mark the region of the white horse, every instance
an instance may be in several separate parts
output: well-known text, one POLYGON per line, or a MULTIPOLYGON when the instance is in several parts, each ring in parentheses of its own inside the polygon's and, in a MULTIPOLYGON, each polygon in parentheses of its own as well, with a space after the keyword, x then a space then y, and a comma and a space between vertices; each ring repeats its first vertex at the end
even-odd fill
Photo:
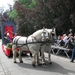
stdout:
POLYGON ((47 31, 47 29, 41 29, 35 32, 31 35, 27 37, 18 36, 13 39, 12 51, 13 50, 13 59, 15 64, 16 63, 16 52, 17 52, 16 48, 19 47, 21 49, 18 52, 19 53, 19 60, 22 64, 23 60, 22 61, 21 52, 22 52, 22 48, 23 50, 28 50, 29 49, 30 51, 33 54, 33 61, 32 61, 32 64, 34 66, 40 63, 39 61, 39 56, 38 56, 39 55, 39 49, 40 49, 40 47, 43 42, 45 42, 46 40, 49 40, 49 31, 47 31), (20 47, 19 46, 20 46, 20 47))
POLYGON ((47 29, 47 31, 48 31, 50 36, 49 37, 49 42, 42 43, 40 48, 41 52, 42 64, 47 64, 45 62, 45 58, 44 53, 45 51, 49 53, 48 54, 49 63, 52 64, 51 59, 51 44, 55 42, 56 38, 56 32, 55 28, 51 29, 47 29))

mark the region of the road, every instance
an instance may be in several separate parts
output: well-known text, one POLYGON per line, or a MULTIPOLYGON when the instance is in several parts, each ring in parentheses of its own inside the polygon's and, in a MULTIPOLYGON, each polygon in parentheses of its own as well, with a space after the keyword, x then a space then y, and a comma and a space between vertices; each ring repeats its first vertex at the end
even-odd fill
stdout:
MULTIPOLYGON (((31 58, 27 56, 23 56, 23 62, 25 63, 19 63, 18 57, 17 59, 17 63, 13 63, 13 61, 12 57, 10 58, 7 57, 3 52, 0 46, 0 62, 1 60, 0 64, 2 65, 4 73, 6 74, 4 75, 75 75, 75 63, 71 63, 70 61, 71 60, 65 57, 62 57, 54 55, 51 55, 52 63, 53 64, 48 64, 48 62, 45 63, 47 64, 43 66, 39 66, 33 67, 31 64, 32 58, 31 58)), ((48 59, 47 56, 47 52, 46 54, 46 58, 45 56, 47 62, 48 59)), ((1 47, 1 43, 0 41, 0 45, 1 47)))

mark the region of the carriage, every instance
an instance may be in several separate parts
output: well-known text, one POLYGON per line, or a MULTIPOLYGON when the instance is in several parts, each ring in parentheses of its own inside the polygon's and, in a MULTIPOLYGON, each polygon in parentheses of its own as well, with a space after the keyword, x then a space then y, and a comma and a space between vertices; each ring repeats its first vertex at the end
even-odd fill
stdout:
POLYGON ((13 22, 9 21, 5 22, 1 27, 1 31, 2 41, 2 49, 5 54, 9 57, 12 56, 12 50, 11 45, 5 37, 7 37, 5 36, 9 34, 9 37, 12 39, 14 35, 12 34, 16 33, 16 26, 13 22), (8 46, 8 47, 7 48, 7 46, 8 46))
MULTIPOLYGON (((12 41, 14 37, 14 35, 16 32, 16 26, 13 22, 9 21, 5 22, 1 27, 1 31, 2 41, 2 49, 5 54, 5 55, 9 57, 13 55, 12 50, 12 41), (8 34, 11 40, 11 42, 9 42, 9 41, 6 36, 7 36, 8 34)), ((30 53, 28 49, 27 51, 22 51, 23 54, 30 53)), ((16 49, 19 50, 19 48, 16 49)))

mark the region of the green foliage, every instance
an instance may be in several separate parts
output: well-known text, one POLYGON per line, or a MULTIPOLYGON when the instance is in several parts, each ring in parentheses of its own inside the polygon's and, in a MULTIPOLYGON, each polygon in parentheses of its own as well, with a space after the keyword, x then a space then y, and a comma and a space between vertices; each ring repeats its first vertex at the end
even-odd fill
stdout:
POLYGON ((16 20, 18 16, 18 14, 16 10, 11 10, 13 11, 8 13, 9 17, 10 18, 14 20, 16 20))
POLYGON ((12 48, 12 43, 8 43, 7 46, 7 48, 12 48))
POLYGON ((19 0, 19 2, 20 2, 27 8, 34 8, 39 4, 34 0, 19 0))
POLYGON ((18 26, 18 31, 20 34, 21 35, 27 35, 25 36, 32 34, 34 31, 39 29, 43 27, 44 26, 48 28, 56 27, 57 30, 59 34, 65 32, 69 30, 69 28, 71 28, 75 27, 75 26, 72 25, 75 25, 75 21, 74 17, 75 17, 74 15, 75 11, 74 13, 75 9, 74 10, 75 6, 75 1, 73 0, 72 1, 70 0, 18 0, 15 4, 14 10, 13 11, 9 13, 9 17, 15 20, 16 18, 17 20, 17 22, 16 22, 18 26), (72 15, 71 20, 70 17, 71 13, 73 16, 72 15), (72 20, 73 22, 73 23, 71 22, 72 20), (17 2, 19 1, 19 3, 17 2))

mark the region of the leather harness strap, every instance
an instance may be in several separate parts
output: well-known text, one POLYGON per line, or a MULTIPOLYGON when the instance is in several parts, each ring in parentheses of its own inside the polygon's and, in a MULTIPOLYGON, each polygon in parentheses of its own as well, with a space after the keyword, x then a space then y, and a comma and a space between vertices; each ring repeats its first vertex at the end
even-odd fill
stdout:
POLYGON ((15 45, 16 44, 17 47, 18 40, 22 37, 19 37, 16 41, 15 45))
POLYGON ((27 42, 28 36, 26 40, 26 45, 29 51, 28 43, 27 42))

